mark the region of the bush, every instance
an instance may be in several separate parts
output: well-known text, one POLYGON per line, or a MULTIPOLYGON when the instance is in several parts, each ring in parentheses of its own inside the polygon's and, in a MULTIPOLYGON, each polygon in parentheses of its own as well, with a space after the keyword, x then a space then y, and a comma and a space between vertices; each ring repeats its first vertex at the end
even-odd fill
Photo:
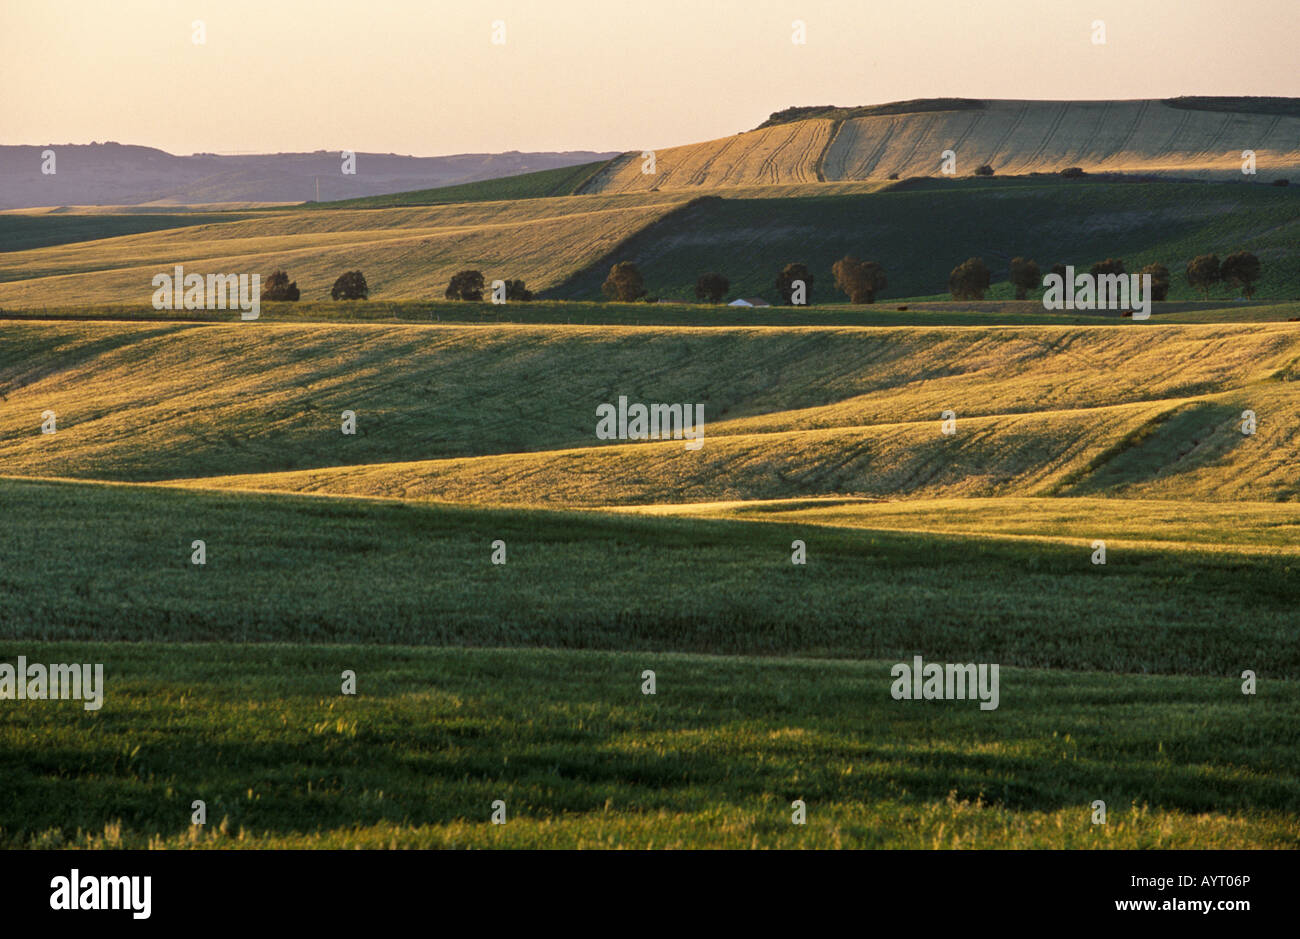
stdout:
POLYGON ((1170 273, 1167 267, 1157 262, 1146 266, 1139 271, 1139 275, 1151 275, 1151 301, 1163 301, 1167 299, 1170 283, 1170 273))
POLYGON ((851 256, 846 256, 832 266, 836 287, 848 294, 851 303, 873 304, 876 293, 887 288, 887 279, 884 269, 879 263, 872 261, 863 262, 851 256))
POLYGON ((776 289, 786 305, 793 305, 794 281, 803 281, 805 286, 804 298, 805 304, 811 301, 813 285, 813 278, 805 264, 796 262, 786 265, 778 275, 776 282, 776 289))
POLYGON ((485 287, 485 278, 481 271, 470 269, 466 269, 457 272, 452 277, 445 291, 445 298, 449 300, 482 301, 485 287))
POLYGON ((994 176, 994 171, 991 165, 983 164, 974 171, 974 176, 989 177, 994 176))
POLYGON ((1090 269, 1090 274, 1095 278, 1104 275, 1122 275, 1126 273, 1124 259, 1108 258, 1101 262, 1094 263, 1090 269))
POLYGON ((331 300, 347 300, 368 299, 369 288, 361 271, 355 270, 346 272, 338 277, 331 290, 331 300))
POLYGON ((295 282, 290 283, 287 273, 277 268, 268 278, 261 292, 261 299, 269 301, 299 301, 300 293, 295 282))
POLYGON ((1223 280, 1230 282, 1245 294, 1246 298, 1253 298, 1255 291, 1255 283, 1259 279, 1261 267, 1258 257, 1252 253, 1244 251, 1240 251, 1232 254, 1223 259, 1220 272, 1223 280))
POLYGON ((1085 171, 1079 167, 1068 167, 1060 171, 1059 175, 1064 178, 1081 178, 1087 175, 1085 171))
POLYGON ((1187 266, 1185 275, 1189 284, 1202 293, 1204 299, 1208 299, 1210 288, 1222 279, 1221 266, 1217 254, 1196 256, 1187 266))
POLYGON ((1015 288, 1015 300, 1026 300, 1028 291, 1041 286, 1041 272, 1038 264, 1031 259, 1016 257, 1010 263, 1009 280, 1015 288))
POLYGON ((527 302, 532 300, 534 295, 532 291, 526 289, 525 283, 522 279, 510 280, 508 279, 504 281, 505 287, 505 294, 507 301, 527 302))
POLYGON ((602 287, 602 294, 609 299, 621 302, 632 302, 647 295, 643 278, 635 263, 628 261, 623 261, 614 265, 602 287))
POLYGON ((949 278, 949 290, 955 300, 982 300, 990 284, 990 273, 982 258, 972 257, 953 269, 949 278))
POLYGON ((715 272, 699 275, 695 289, 695 295, 697 299, 706 301, 714 304, 721 302, 731 288, 729 281, 725 276, 715 272))

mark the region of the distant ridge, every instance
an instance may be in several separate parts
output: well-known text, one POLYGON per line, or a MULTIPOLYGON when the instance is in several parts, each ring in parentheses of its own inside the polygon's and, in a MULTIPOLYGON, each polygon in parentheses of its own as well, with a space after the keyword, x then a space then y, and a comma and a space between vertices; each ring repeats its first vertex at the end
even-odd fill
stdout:
POLYGON ((340 151, 237 155, 199 154, 180 157, 155 148, 109 142, 79 145, 0 146, 0 210, 41 206, 240 203, 296 203, 315 199, 318 178, 321 201, 359 198, 411 190, 454 185, 591 163, 610 158, 616 154, 586 151, 522 153, 517 151, 428 157, 356 152, 356 175, 343 175, 340 151), (42 174, 43 151, 54 150, 56 173, 42 174))

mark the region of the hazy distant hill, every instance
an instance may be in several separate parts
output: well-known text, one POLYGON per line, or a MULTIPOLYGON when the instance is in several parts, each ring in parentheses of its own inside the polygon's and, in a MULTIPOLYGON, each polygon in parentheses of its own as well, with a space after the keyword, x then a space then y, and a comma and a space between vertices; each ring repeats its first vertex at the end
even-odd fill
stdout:
POLYGON ((616 154, 585 151, 528 153, 468 154, 437 157, 415 157, 390 154, 357 153, 355 175, 343 175, 340 152, 176 156, 154 148, 110 143, 80 145, 0 146, 0 209, 56 205, 124 205, 145 203, 298 202, 315 199, 315 180, 319 179, 321 200, 336 200, 470 182, 604 160, 616 154), (56 174, 42 174, 42 152, 54 150, 56 174))

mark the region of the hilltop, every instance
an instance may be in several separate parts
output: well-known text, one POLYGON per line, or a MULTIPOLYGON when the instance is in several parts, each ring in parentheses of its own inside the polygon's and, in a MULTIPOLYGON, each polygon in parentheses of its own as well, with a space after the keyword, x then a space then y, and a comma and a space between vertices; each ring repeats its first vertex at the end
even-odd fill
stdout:
POLYGON ((1001 175, 1019 175, 1078 167, 1088 172, 1190 175, 1212 178, 1241 178, 1242 150, 1255 150, 1260 177, 1295 174, 1300 166, 1300 100, 1288 98, 1181 98, 1118 101, 1063 101, 932 99, 856 108, 818 107, 785 109, 751 131, 711 141, 657 150, 655 175, 642 173, 641 153, 628 153, 614 160, 581 190, 587 192, 620 192, 820 181, 887 179, 938 175, 943 150, 957 153, 957 176, 967 176, 984 163, 1001 175))

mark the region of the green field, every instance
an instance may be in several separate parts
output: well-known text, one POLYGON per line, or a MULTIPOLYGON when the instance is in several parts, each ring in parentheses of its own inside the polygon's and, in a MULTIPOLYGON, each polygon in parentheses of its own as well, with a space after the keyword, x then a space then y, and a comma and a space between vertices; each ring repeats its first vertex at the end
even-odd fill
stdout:
POLYGON ((1087 544, 685 519, 654 519, 182 492, 135 486, 4 481, 2 660, 105 663, 106 704, 92 715, 75 702, 10 702, 0 733, 0 844, 10 847, 1160 847, 1299 847, 1300 781, 1293 730, 1300 715, 1300 662, 1294 641, 1295 559, 1254 548, 1116 550, 1106 568, 1089 564, 1087 544), (901 703, 889 697, 889 664, 912 657, 1003 663, 999 708, 982 712, 973 701, 901 703), (1247 666, 1262 675, 1258 699, 1243 698, 1236 675, 1247 666), (506 800, 511 820, 503 829, 486 823, 494 799, 506 800), (791 537, 808 540, 808 566, 789 564, 791 537), (209 825, 189 826, 191 800, 208 803, 209 825), (206 566, 188 564, 191 538, 205 537, 206 566), (789 824, 791 800, 807 802, 808 826, 789 824), (358 696, 338 693, 343 669, 357 672, 358 696), (1112 813, 1105 828, 1089 824, 1094 798, 1112 813), (494 539, 507 542, 507 564, 489 562, 494 539), (656 695, 641 695, 643 669, 656 671, 656 695))
POLYGON ((972 702, 901 702, 890 699, 888 663, 527 650, 461 650, 366 646, 31 643, 23 649, 43 661, 102 661, 114 681, 112 696, 94 717, 72 702, 6 704, 12 711, 0 728, 0 847, 187 848, 326 847, 691 848, 1203 848, 1253 846, 1296 849, 1300 782, 1296 748, 1277 748, 1300 714, 1300 682, 1272 682, 1247 704, 1232 681, 1006 669, 999 710, 984 713, 972 702), (358 695, 338 694, 344 669, 357 673, 358 695), (1107 802, 1107 824, 1090 825, 1091 803, 1107 802), (191 826, 191 803, 205 801, 208 824, 191 826), (487 824, 497 799, 506 801, 507 824, 487 824), (656 695, 639 693, 645 668, 656 671, 656 695), (806 802, 807 824, 790 824, 794 799, 806 802))
POLYGON ((212 213, 142 214, 133 212, 80 214, 36 214, 16 213, 0 213, 0 252, 16 251, 111 238, 120 236, 246 219, 252 213, 212 213))
POLYGON ((415 205, 429 205, 538 198, 574 195, 579 191, 583 183, 604 165, 603 161, 569 167, 562 167, 512 176, 435 188, 331 202, 308 204, 305 208, 327 210, 346 208, 378 208, 415 205))
MULTIPOLYGON (((10 639, 51 640, 377 643, 568 648, 863 658, 927 654, 1025 667, 1231 676, 1250 666, 1273 678, 1300 678, 1300 650, 1293 641, 1297 557, 1252 544, 1212 548, 1200 543, 1128 547, 1117 537, 1105 567, 1091 564, 1090 536, 1061 540, 847 529, 817 521, 780 524, 687 518, 652 518, 163 489, 158 487, 5 480, 0 485, 13 520, 6 528, 0 618, 10 639), (204 539, 209 561, 201 568, 189 563, 192 540, 204 539), (795 538, 809 546, 808 565, 789 563, 795 538), (506 542, 507 563, 491 564, 492 543, 506 542), (94 519, 97 539, 86 544, 85 519, 94 519)), ((1255 527, 1268 528, 1284 516, 1256 515, 1255 527)), ((1110 536, 1105 518, 1096 518, 1097 536, 1110 536)), ((1218 525, 1233 529, 1241 523, 1224 513, 1218 525)))

